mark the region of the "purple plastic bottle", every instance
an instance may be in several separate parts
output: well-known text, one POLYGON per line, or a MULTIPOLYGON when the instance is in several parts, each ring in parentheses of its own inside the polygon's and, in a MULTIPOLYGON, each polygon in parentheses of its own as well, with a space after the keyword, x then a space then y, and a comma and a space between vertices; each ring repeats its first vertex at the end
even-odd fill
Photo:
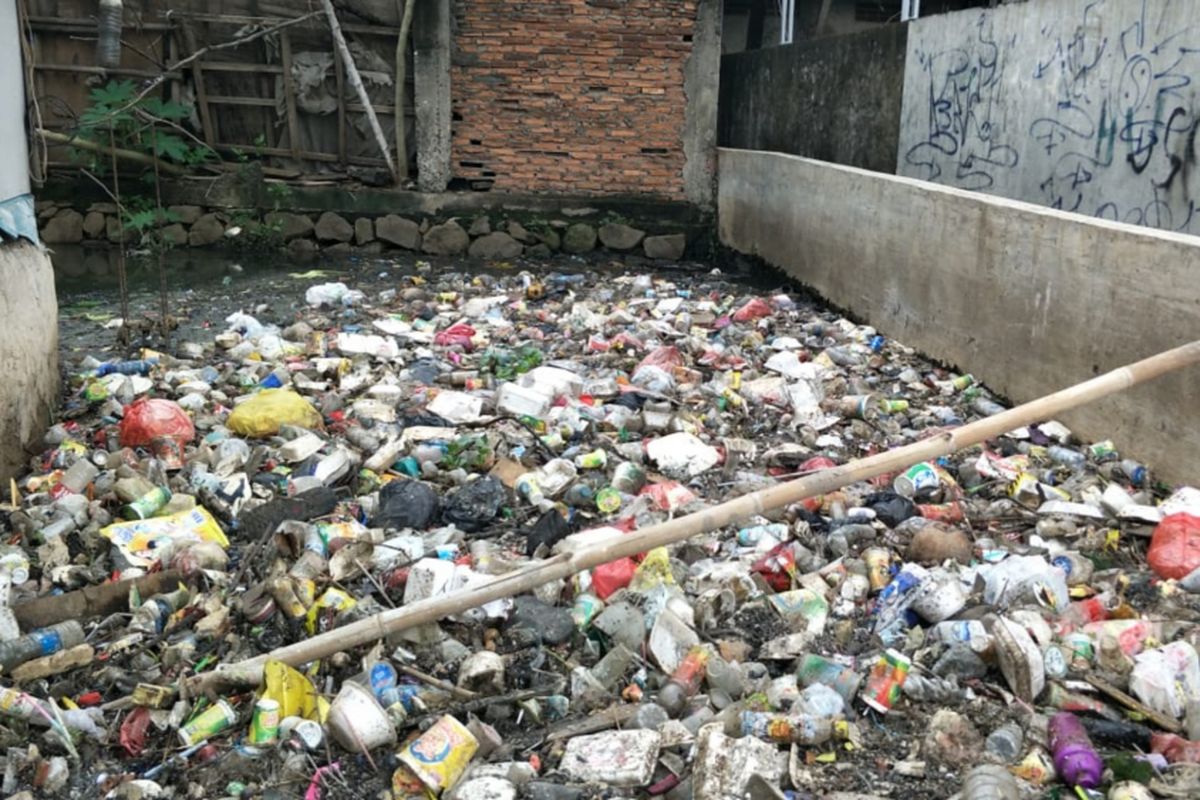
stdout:
POLYGON ((1060 777, 1066 784, 1090 789, 1095 788, 1100 784, 1104 767, 1102 759, 1094 748, 1086 731, 1078 719, 1070 712, 1060 712, 1052 717, 1048 726, 1048 740, 1055 767, 1060 777))

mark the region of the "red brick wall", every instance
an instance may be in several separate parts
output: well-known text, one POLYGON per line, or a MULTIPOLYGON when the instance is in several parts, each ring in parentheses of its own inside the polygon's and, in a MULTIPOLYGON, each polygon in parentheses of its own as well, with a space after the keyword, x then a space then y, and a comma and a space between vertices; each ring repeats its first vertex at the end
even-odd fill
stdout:
POLYGON ((643 194, 677 199, 683 197, 684 64, 691 51, 697 0, 456 0, 451 94, 453 99, 452 167, 455 178, 492 182, 496 190, 601 194, 643 194))

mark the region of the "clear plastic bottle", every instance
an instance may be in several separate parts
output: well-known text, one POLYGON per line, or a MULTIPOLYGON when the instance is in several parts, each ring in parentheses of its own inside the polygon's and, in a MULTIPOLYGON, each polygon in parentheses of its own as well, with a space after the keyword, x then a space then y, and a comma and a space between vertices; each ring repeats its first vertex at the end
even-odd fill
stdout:
POLYGON ((984 765, 973 769, 966 775, 961 796, 963 800, 1020 800, 1021 795, 1014 777, 1003 767, 995 765, 984 765))
POLYGON ((706 669, 710 654, 708 650, 702 646, 694 646, 687 654, 684 659, 672 674, 669 680, 658 693, 657 701, 673 718, 678 717, 685 707, 689 698, 695 695, 706 673, 706 669))
POLYGON ((986 749, 991 753, 999 757, 1006 763, 1011 763, 1019 757, 1024 741, 1023 731, 1017 724, 1009 722, 991 732, 986 741, 986 749))
POLYGON ((1079 471, 1083 469, 1087 462, 1087 458, 1085 454, 1074 449, 1057 445, 1047 448, 1047 455, 1054 463, 1068 468, 1074 471, 1079 471))
POLYGON ((52 654, 75 646, 82 643, 85 637, 81 624, 75 620, 70 620, 49 627, 37 630, 13 640, 0 643, 0 668, 6 673, 19 665, 35 658, 52 654))

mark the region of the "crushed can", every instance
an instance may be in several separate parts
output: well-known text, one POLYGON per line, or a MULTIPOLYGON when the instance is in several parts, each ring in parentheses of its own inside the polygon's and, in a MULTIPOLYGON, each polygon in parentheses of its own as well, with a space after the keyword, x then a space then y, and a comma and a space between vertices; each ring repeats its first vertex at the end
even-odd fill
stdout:
POLYGON ((888 649, 880 657, 868 676, 866 685, 860 697, 867 705, 880 713, 886 713, 900 697, 901 690, 911 667, 911 662, 905 655, 894 649, 888 649))

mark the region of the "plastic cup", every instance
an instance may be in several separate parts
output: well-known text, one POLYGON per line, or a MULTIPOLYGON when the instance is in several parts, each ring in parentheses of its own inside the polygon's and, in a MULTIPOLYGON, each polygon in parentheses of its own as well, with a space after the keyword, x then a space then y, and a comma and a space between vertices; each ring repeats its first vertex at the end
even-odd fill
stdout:
POLYGON ((346 749, 355 752, 368 751, 396 741, 396 731, 384 709, 380 706, 371 691, 356 683, 346 681, 331 705, 327 721, 327 725, 334 738, 346 749))

